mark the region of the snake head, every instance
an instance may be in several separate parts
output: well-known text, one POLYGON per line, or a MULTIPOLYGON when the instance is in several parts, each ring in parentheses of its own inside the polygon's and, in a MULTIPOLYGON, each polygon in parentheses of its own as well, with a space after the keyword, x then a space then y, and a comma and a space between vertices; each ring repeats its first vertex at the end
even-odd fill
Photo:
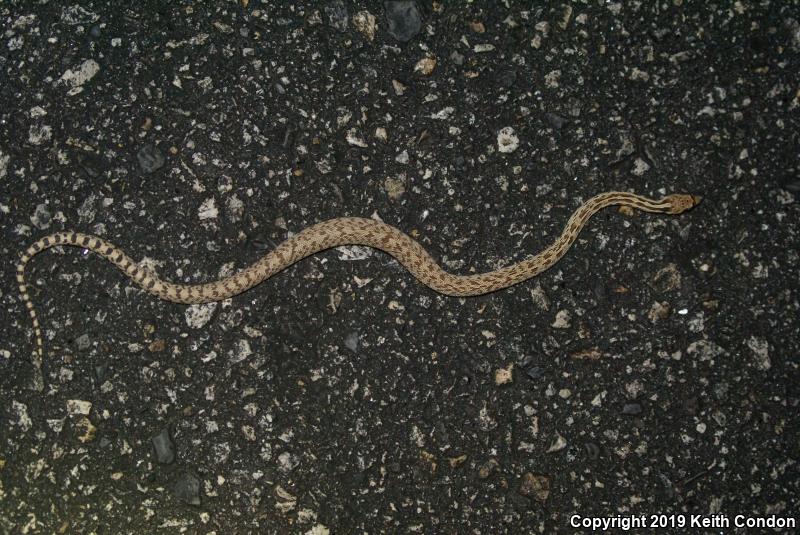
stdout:
POLYGON ((670 214, 680 214, 691 209, 696 206, 701 202, 702 197, 696 195, 686 194, 673 194, 664 197, 664 201, 669 203, 670 205, 666 212, 670 214))

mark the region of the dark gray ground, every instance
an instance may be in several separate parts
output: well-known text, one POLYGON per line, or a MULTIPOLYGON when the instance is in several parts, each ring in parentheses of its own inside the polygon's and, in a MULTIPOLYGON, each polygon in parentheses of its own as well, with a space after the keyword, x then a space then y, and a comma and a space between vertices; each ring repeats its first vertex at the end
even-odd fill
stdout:
POLYGON ((96 1, 65 9, 60 1, 0 4, 0 219, 3 263, 0 272, 0 533, 141 533, 186 531, 192 533, 570 533, 570 515, 718 514, 791 517, 798 514, 798 167, 800 8, 796 2, 589 2, 532 9, 519 5, 421 3, 417 13, 380 4, 308 3, 289 8, 254 1, 237 3, 163 2, 121 11, 96 1), (172 281, 205 282, 244 267, 291 234, 324 219, 347 215, 379 218, 412 234, 450 271, 466 273, 495 269, 535 253, 554 240, 572 211, 595 193, 617 189, 652 195, 686 191, 704 196, 701 206, 679 218, 607 210, 593 219, 566 258, 539 278, 494 295, 461 300, 434 294, 383 253, 333 250, 302 262, 243 296, 215 306, 188 309, 142 293, 108 263, 75 248, 36 256, 27 273, 45 334, 45 391, 33 392, 32 328, 13 281, 18 252, 46 233, 70 228, 104 236, 172 281), (519 141, 515 151, 500 152, 497 134, 509 126, 519 141), (426 57, 432 73, 414 72, 426 57), (512 381, 496 384, 505 369, 512 381))

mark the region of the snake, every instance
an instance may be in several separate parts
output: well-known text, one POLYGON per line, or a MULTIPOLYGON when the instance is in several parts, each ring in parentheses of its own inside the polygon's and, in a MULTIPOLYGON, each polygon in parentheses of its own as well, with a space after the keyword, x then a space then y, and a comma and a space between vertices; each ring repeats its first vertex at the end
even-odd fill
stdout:
POLYGON ((537 254, 507 267, 480 274, 460 275, 446 272, 418 242, 402 231, 378 220, 354 217, 340 217, 314 224, 289 238, 252 264, 232 275, 212 282, 196 284, 182 284, 165 281, 126 254, 123 250, 101 237, 74 231, 61 231, 44 236, 28 247, 19 260, 16 275, 22 300, 27 308, 32 321, 36 345, 33 361, 40 376, 33 381, 38 389, 42 388, 41 368, 44 352, 41 328, 25 282, 25 268, 34 256, 54 246, 73 246, 86 249, 110 261, 142 289, 166 301, 182 304, 200 304, 225 300, 247 291, 303 259, 330 248, 347 245, 361 245, 381 250, 393 257, 424 285, 441 294, 460 297, 475 296, 494 292, 520 283, 538 275, 556 264, 572 245, 590 218, 599 211, 614 204, 653 213, 680 214, 699 204, 701 197, 689 194, 672 194, 656 199, 619 191, 610 191, 593 196, 574 211, 559 237, 549 246, 537 254))

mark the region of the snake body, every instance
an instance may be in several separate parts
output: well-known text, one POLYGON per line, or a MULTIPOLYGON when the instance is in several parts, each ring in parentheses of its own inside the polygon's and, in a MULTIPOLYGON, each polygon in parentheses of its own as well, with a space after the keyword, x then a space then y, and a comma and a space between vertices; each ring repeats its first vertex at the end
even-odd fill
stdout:
POLYGON ((302 259, 333 247, 344 245, 362 245, 379 249, 393 256, 423 284, 440 293, 451 296, 471 296, 489 293, 517 284, 539 274, 554 265, 569 249, 588 220, 599 210, 612 205, 620 205, 656 213, 679 214, 695 206, 701 200, 697 196, 682 194, 670 195, 657 200, 625 192, 606 192, 591 198, 573 213, 559 238, 551 245, 535 256, 498 270, 474 275, 454 275, 443 270, 418 242, 396 228, 372 219, 342 217, 315 224, 283 242, 276 248, 248 267, 229 277, 203 284, 177 284, 163 280, 137 263, 115 245, 97 236, 71 231, 56 232, 39 239, 22 254, 17 267, 17 280, 22 299, 32 319, 36 343, 35 363, 40 367, 43 356, 43 344, 40 326, 25 283, 24 271, 31 258, 50 247, 67 245, 85 248, 109 260, 145 291, 167 301, 186 304, 198 304, 224 300, 246 291, 302 259))

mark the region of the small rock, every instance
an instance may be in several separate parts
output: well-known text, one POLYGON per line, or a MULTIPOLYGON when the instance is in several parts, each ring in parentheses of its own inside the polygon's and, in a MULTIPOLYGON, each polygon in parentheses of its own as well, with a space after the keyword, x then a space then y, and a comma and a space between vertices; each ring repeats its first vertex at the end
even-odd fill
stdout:
POLYGON ((297 457, 289 452, 283 452, 278 457, 279 469, 285 473, 291 472, 294 468, 298 466, 300 461, 297 457))
POLYGON ((478 470, 478 476, 480 479, 484 479, 488 478, 495 469, 499 465, 497 461, 493 459, 491 459, 481 465, 478 470))
POLYGON ((570 357, 577 360, 599 360, 602 356, 602 352, 596 347, 592 347, 585 349, 581 350, 570 353, 570 357))
POLYGON ((75 70, 69 69, 63 73, 59 80, 59 82, 69 85, 74 89, 80 88, 85 83, 90 80, 99 72, 100 68, 99 64, 94 59, 89 59, 84 61, 81 65, 75 68, 75 70))
POLYGON ((765 371, 771 369, 771 361, 769 355, 769 343, 764 339, 754 337, 756 336, 751 336, 747 342, 747 346, 751 349, 756 359, 756 365, 759 370, 765 371))
POLYGON ((473 21, 468 24, 469 25, 472 31, 476 33, 481 34, 485 33, 485 27, 482 21, 473 21))
POLYGON ((201 220, 216 219, 219 214, 219 210, 216 205, 216 201, 214 197, 209 197, 203 201, 199 207, 197 213, 198 219, 201 220))
POLYGON ((701 422, 696 425, 696 431, 701 434, 704 434, 707 429, 707 424, 701 422))
POLYGON ((157 462, 164 464, 171 464, 175 459, 175 446, 170 436, 168 428, 164 428, 156 435, 151 438, 155 453, 157 462))
POLYGON ((20 427, 21 431, 25 432, 29 431, 33 424, 33 422, 28 413, 28 406, 15 400, 12 400, 11 407, 16 418, 15 420, 10 419, 6 420, 7 416, 4 417, 4 429, 8 429, 5 425, 7 421, 20 427))
POLYGON ((489 409, 484 405, 480 410, 478 416, 478 425, 481 430, 487 432, 497 428, 498 424, 497 420, 490 415, 489 409))
POLYGON ((549 453, 556 452, 562 450, 566 447, 567 443, 566 439, 564 437, 557 433, 556 438, 546 452, 549 453))
POLYGON ((550 305, 551 303, 540 283, 537 283, 535 287, 530 290, 532 301, 540 310, 547 311, 550 309, 550 305))
POLYGON ((37 205, 33 215, 30 218, 30 219, 34 226, 41 230, 47 229, 51 225, 52 217, 46 205, 42 203, 37 205))
POLYGON ((550 30, 550 23, 547 21, 541 21, 535 24, 534 29, 538 32, 544 37, 548 37, 550 30))
POLYGON ((369 147, 365 140, 360 137, 357 130, 354 128, 351 129, 349 129, 346 135, 346 140, 350 145, 359 147, 364 148, 369 147))
POLYGON ((403 180, 399 179, 387 178, 384 183, 384 188, 389 198, 395 201, 399 200, 405 192, 405 185, 403 180))
POLYGON ((357 30, 366 37, 369 42, 374 41, 376 26, 376 17, 364 9, 352 17, 353 23, 357 30))
POLYGON ((165 347, 166 347, 166 343, 164 339, 158 339, 151 342, 148 346, 148 350, 151 352, 159 352, 164 351, 165 347))
POLYGON ((92 404, 90 401, 71 399, 66 402, 67 413, 71 415, 87 415, 91 412, 92 404))
POLYGON ((431 74, 435 68, 437 64, 437 60, 432 57, 425 57, 418 61, 415 66, 414 69, 415 72, 426 76, 431 74))
POLYGON ((8 164, 10 160, 10 155, 6 154, 0 149, 0 180, 6 177, 8 170, 8 164))
POLYGON ((462 454, 457 456, 448 458, 448 462, 451 468, 456 468, 465 462, 468 458, 466 454, 462 454))
POLYGON ((600 448, 594 442, 589 442, 584 445, 587 455, 591 460, 595 460, 599 457, 600 453, 600 448))
POLYGON ((249 342, 247 339, 240 339, 230 350, 227 355, 230 364, 237 364, 244 361, 253 354, 253 352, 249 342))
POLYGON ((650 169, 650 165, 641 158, 636 158, 633 165, 632 173, 637 176, 642 176, 650 169))
POLYGON ((53 129, 50 125, 42 124, 32 124, 28 130, 28 142, 32 145, 41 145, 53 139, 53 129))
POLYGON ((147 144, 140 149, 137 153, 137 159, 141 169, 145 173, 152 173, 161 168, 165 163, 165 158, 162 152, 155 146, 151 144, 147 144))
POLYGON ((681 275, 677 268, 676 264, 670 263, 665 267, 658 271, 651 279, 650 284, 657 292, 663 293, 680 288, 681 287, 682 279, 681 275))
POLYGON ((643 408, 641 404, 637 402, 628 402, 630 403, 625 403, 622 410, 622 414, 627 415, 638 415, 643 412, 643 408))
POLYGON ((498 132, 497 138, 498 150, 502 153, 512 153, 519 147, 519 140, 515 133, 514 129, 511 127, 504 127, 498 132))
POLYGON ((285 514, 296 507, 297 498, 284 489, 279 485, 277 485, 274 490, 275 497, 277 498, 275 506, 279 511, 285 514))
POLYGON ((348 11, 343 1, 339 0, 335 0, 326 6, 325 5, 324 10, 328 18, 329 25, 341 32, 346 32, 348 25, 348 11))
POLYGON ((544 502, 549 497, 551 477, 549 476, 538 474, 528 473, 523 474, 518 493, 524 496, 531 496, 540 502, 544 502))
POLYGON ((571 315, 567 310, 563 309, 557 312, 555 320, 551 326, 554 328, 562 329, 566 329, 570 327, 571 315))
POLYGON ((345 341, 345 345, 351 352, 356 353, 358 352, 359 344, 359 334, 356 332, 352 332, 346 337, 345 341))
POLYGON ((212 24, 216 30, 217 30, 221 33, 226 34, 231 34, 235 31, 231 26, 220 21, 216 21, 212 23, 212 24))
POLYGON ((107 377, 108 373, 108 365, 109 364, 104 364, 106 363, 95 366, 95 372, 98 383, 102 384, 107 377))
POLYGON ((455 110, 452 106, 448 106, 429 116, 433 119, 442 120, 447 120, 452 117, 455 110))
POLYGON ((184 312, 185 319, 187 326, 197 329, 199 329, 206 325, 211 319, 217 307, 218 303, 215 302, 211 303, 200 304, 188 306, 184 312))
POLYGON ((525 369, 526 374, 533 380, 537 380, 541 378, 545 373, 545 368, 540 366, 532 366, 525 369))
POLYGON ((499 386, 500 385, 507 384, 513 382, 513 370, 514 364, 510 363, 506 368, 501 368, 496 370, 494 376, 495 384, 499 386))
POLYGON ((82 443, 86 443, 92 441, 96 435, 97 429, 87 417, 83 416, 75 423, 75 428, 83 430, 83 434, 76 438, 82 443))
POLYGON ((550 72, 545 75, 545 86, 549 88, 558 88, 562 71, 557 69, 550 72))
POLYGON ((562 7, 562 11, 560 19, 557 24, 561 30, 565 30, 567 27, 571 18, 573 10, 571 6, 568 4, 563 6, 562 7))
POLYGON ((88 334, 83 334, 75 339, 76 346, 79 351, 84 351, 88 349, 91 345, 91 340, 88 334))
POLYGON ((407 1, 385 1, 384 4, 385 15, 389 34, 399 41, 404 43, 412 39, 422 29, 422 18, 414 0, 407 1))
POLYGON ((669 315, 670 311, 670 307, 668 303, 664 303, 654 302, 650 309, 648 313, 648 317, 652 323, 656 323, 658 321, 666 319, 669 315))
POLYGON ((175 497, 184 502, 191 505, 201 505, 200 494, 200 482, 197 476, 189 472, 185 472, 176 482, 174 488, 174 493, 175 497))
POLYGON ((234 194, 226 199, 226 214, 229 220, 234 223, 241 221, 243 216, 245 207, 243 202, 238 197, 236 194, 234 194))

